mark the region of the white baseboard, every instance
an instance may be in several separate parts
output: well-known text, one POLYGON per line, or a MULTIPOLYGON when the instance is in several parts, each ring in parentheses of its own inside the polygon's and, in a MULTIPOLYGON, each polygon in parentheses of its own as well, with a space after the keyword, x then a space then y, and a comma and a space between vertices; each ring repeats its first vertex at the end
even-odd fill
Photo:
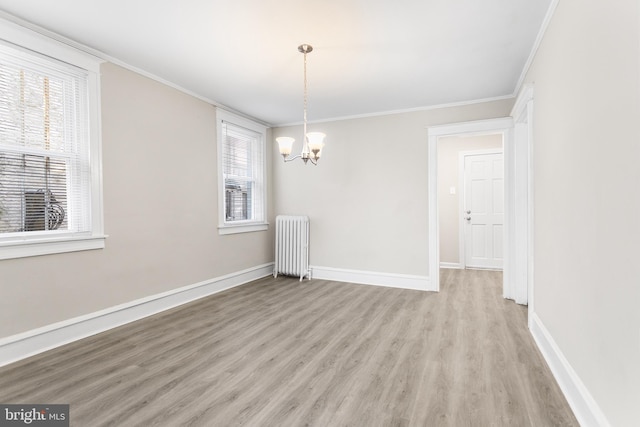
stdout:
POLYGON ((431 289, 429 277, 425 276, 386 273, 344 269, 315 266, 311 266, 312 278, 370 285, 382 286, 407 289, 429 291, 435 290, 431 289))
POLYGON ((221 291, 235 287, 272 274, 273 270, 273 262, 248 269, 140 299, 102 310, 1 339, 0 344, 0 367, 63 345, 152 315, 221 291))
POLYGON ((451 269, 461 269, 463 268, 461 264, 459 263, 444 262, 440 262, 440 268, 451 269))
POLYGON ((579 423, 583 427, 609 427, 611 426, 604 414, 587 389, 577 374, 569 363, 536 313, 531 313, 531 332, 537 345, 544 357, 565 396, 579 423))

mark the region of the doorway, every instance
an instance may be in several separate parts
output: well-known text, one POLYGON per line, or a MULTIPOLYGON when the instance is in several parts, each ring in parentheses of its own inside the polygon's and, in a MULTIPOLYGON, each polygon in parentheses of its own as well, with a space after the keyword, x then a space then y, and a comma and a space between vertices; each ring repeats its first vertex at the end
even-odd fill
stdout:
POLYGON ((533 308, 533 197, 532 158, 533 86, 525 85, 517 98, 510 117, 428 127, 429 209, 429 259, 430 283, 429 290, 440 291, 440 228, 438 193, 438 155, 439 141, 444 137, 495 134, 501 134, 503 143, 505 191, 503 249, 503 296, 522 304, 528 304, 531 312, 533 308), (517 297, 523 295, 527 296, 524 302, 517 297), (516 214, 520 218, 516 222, 516 214))
POLYGON ((439 273, 441 257, 440 250, 440 224, 438 194, 438 165, 439 141, 443 138, 455 136, 459 137, 487 135, 491 134, 500 135, 504 154, 505 172, 505 206, 503 244, 504 259, 503 264, 503 289, 507 288, 506 284, 510 284, 513 271, 511 254, 515 249, 510 238, 510 221, 513 221, 513 206, 512 187, 510 178, 512 169, 512 137, 513 121, 511 117, 437 126, 428 128, 429 142, 429 255, 430 290, 439 291, 440 282, 439 273))
POLYGON ((455 135, 440 138, 438 144, 438 208, 440 243, 440 268, 474 268, 503 269, 504 184, 503 149, 503 136, 500 132, 482 135, 455 135))

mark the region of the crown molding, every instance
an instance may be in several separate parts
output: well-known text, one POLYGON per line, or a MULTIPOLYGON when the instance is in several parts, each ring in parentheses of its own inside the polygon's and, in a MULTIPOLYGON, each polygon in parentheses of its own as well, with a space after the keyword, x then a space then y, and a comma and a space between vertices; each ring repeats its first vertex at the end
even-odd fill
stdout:
POLYGON ((531 51, 515 87, 513 94, 514 98, 519 93, 537 52, 555 12, 560 0, 551 0, 551 2, 548 9, 531 51))
POLYGON ((89 46, 83 44, 8 13, 0 10, 0 19, 1 19, 27 29, 84 53, 119 66, 179 91, 216 107, 220 108, 261 124, 267 127, 271 127, 271 124, 234 109, 216 101, 192 91, 154 74, 132 65, 126 62, 89 46))
MULTIPOLYGON (((358 119, 409 113, 418 112, 471 105, 491 102, 512 99, 516 98, 514 94, 510 94, 501 96, 449 103, 403 109, 391 110, 369 113, 355 115, 341 116, 323 119, 308 121, 309 124, 322 123, 358 119)), ((302 121, 279 124, 274 124, 273 127, 282 127, 302 125, 302 121)))

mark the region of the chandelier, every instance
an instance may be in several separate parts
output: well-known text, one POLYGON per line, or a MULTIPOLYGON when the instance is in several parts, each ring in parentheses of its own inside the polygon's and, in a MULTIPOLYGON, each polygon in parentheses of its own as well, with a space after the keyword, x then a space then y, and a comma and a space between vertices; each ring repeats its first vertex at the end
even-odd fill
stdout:
POLYGON ((295 139, 291 137, 281 137, 275 138, 279 146, 279 150, 285 162, 291 161, 301 157, 305 164, 309 161, 316 166, 320 158, 322 149, 325 145, 323 141, 326 136, 323 132, 307 132, 307 105, 308 101, 307 76, 307 54, 313 50, 312 46, 307 44, 303 44, 298 47, 298 51, 304 54, 304 103, 303 126, 303 145, 301 154, 293 157, 290 156, 295 139))

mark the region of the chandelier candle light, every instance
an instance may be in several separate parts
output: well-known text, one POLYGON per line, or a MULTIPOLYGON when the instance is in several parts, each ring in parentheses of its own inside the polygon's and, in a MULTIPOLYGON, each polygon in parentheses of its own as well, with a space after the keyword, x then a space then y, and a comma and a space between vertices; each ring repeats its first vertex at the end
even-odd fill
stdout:
POLYGON ((303 44, 298 47, 298 51, 304 54, 304 104, 303 127, 303 146, 301 154, 290 158, 293 143, 295 139, 291 137, 281 137, 275 138, 279 146, 279 150, 285 162, 291 161, 300 158, 306 163, 310 160, 312 164, 317 165, 317 161, 319 160, 324 143, 325 134, 321 132, 307 132, 307 100, 308 96, 307 83, 307 54, 313 50, 312 46, 307 44, 303 44))

